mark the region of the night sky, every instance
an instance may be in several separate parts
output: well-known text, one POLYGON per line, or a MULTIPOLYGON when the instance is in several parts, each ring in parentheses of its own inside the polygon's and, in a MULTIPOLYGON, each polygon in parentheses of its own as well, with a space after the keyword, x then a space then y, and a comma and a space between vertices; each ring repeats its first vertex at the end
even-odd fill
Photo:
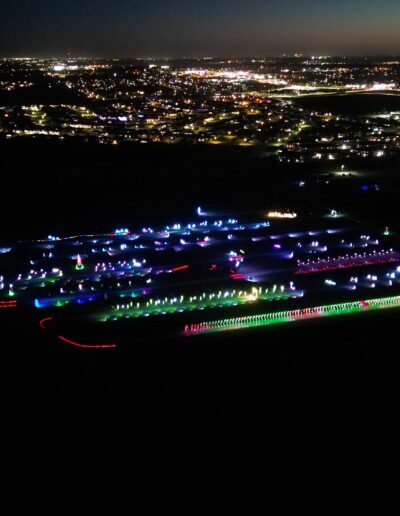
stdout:
POLYGON ((69 47, 73 56, 133 57, 138 56, 161 57, 203 56, 264 56, 298 52, 309 54, 389 54, 400 53, 400 0, 143 0, 1 0, 0 19, 0 56, 65 56, 69 47))

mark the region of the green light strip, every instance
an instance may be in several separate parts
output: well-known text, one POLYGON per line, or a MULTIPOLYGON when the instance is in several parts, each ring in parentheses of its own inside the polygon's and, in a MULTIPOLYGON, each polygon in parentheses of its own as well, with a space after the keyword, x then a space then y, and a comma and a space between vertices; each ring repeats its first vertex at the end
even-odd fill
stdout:
POLYGON ((234 318, 185 325, 184 333, 188 335, 193 335, 212 332, 250 328, 274 324, 278 324, 313 318, 354 313, 359 313, 372 310, 388 308, 400 307, 400 296, 394 296, 392 297, 364 300, 299 309, 234 318))
POLYGON ((229 291, 210 294, 203 293, 202 295, 173 297, 167 297, 163 299, 151 299, 146 302, 138 302, 128 301, 126 304, 122 302, 113 309, 104 312, 99 318, 102 321, 106 321, 115 317, 121 318, 171 314, 178 312, 191 311, 198 309, 208 309, 220 307, 232 307, 252 303, 270 301, 286 300, 291 298, 304 296, 304 292, 299 290, 281 289, 272 289, 271 291, 253 288, 253 291, 229 291))

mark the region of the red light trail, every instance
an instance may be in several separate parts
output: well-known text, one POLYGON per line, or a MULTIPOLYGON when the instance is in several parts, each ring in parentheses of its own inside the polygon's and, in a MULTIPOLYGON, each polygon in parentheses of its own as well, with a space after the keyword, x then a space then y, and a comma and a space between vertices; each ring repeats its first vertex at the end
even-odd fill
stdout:
POLYGON ((93 349, 100 349, 115 348, 118 346, 115 344, 92 344, 94 345, 88 344, 81 344, 66 338, 62 336, 58 336, 58 340, 59 338, 60 340, 76 347, 82 348, 93 349))
POLYGON ((182 265, 184 266, 177 267, 171 270, 171 272, 176 272, 188 269, 189 267, 189 265, 182 265))
POLYGON ((42 329, 46 329, 45 322, 49 321, 53 319, 53 317, 49 317, 42 319, 39 323, 39 324, 42 329))
MULTIPOLYGON (((115 344, 84 344, 73 341, 63 336, 58 336, 58 339, 66 343, 79 348, 94 349, 108 349, 115 348, 118 346, 115 344)), ((53 320, 53 317, 47 317, 39 321, 39 323, 40 327, 45 330, 47 328, 46 327, 45 323, 51 320, 53 320)))

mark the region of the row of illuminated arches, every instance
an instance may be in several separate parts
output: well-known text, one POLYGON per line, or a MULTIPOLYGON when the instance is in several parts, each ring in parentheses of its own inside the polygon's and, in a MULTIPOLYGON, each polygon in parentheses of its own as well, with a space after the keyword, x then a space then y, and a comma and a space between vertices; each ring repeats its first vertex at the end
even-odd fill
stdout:
POLYGON ((277 320, 284 322, 301 318, 314 317, 320 315, 326 315, 354 310, 360 310, 391 306, 400 306, 400 296, 393 296, 393 297, 374 299, 363 301, 355 301, 315 307, 298 309, 278 312, 226 319, 208 322, 197 323, 185 326, 185 333, 192 333, 215 330, 232 329, 242 327, 266 324, 272 321, 277 320))

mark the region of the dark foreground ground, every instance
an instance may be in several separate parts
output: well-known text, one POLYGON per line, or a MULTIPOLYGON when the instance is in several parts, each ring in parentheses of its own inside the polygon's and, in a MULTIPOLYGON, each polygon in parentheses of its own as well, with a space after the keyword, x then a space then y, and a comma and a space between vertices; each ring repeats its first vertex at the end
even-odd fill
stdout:
MULTIPOLYGON (((6 380, 3 399, 9 420, 35 426, 49 420, 48 432, 52 433, 67 425, 72 434, 86 432, 85 421, 93 422, 90 432, 106 436, 110 427, 116 432, 136 429, 148 423, 162 433, 172 427, 183 428, 190 420, 212 429, 222 417, 228 417, 235 427, 262 423, 267 445, 277 452, 291 450, 317 455, 325 450, 363 453, 367 455, 392 453, 399 443, 398 411, 400 396, 398 313, 394 312, 335 318, 261 330, 185 339, 154 339, 137 342, 134 335, 126 335, 127 344, 122 350, 88 351, 61 346, 39 329, 36 320, 19 320, 17 316, 1 315, 2 376, 6 380)), ((167 148, 160 151, 126 150, 118 155, 109 150, 39 147, 3 146, 2 180, 4 185, 2 231, 5 240, 21 234, 40 237, 54 231, 113 229, 117 225, 132 226, 147 221, 168 218, 175 213, 192 213, 196 204, 251 207, 252 200, 280 203, 288 191, 288 185, 309 174, 316 177, 320 171, 276 168, 271 162, 238 151, 206 152, 167 148)), ((397 162, 383 164, 381 178, 392 182, 391 195, 396 195, 397 162)), ((337 202, 347 203, 346 188, 334 188, 337 202)), ((398 214, 394 205, 387 211, 394 220, 398 214)), ((383 205, 384 197, 372 201, 383 205)))
POLYGON ((72 349, 43 334, 37 325, 2 320, 2 331, 10 331, 7 339, 2 338, 3 361, 2 375, 7 381, 5 405, 28 423, 33 416, 38 425, 49 418, 59 431, 59 418, 75 432, 81 432, 83 423, 89 420, 100 425, 95 431, 106 434, 110 424, 114 429, 139 428, 148 423, 167 429, 182 424, 215 425, 227 416, 235 425, 265 424, 271 450, 298 450, 313 454, 319 450, 376 453, 392 453, 398 444, 398 411, 400 391, 398 334, 397 329, 398 313, 394 312, 352 316, 300 323, 289 326, 240 332, 214 336, 177 339, 163 339, 140 342, 135 334, 128 335, 124 349, 97 351, 72 349))

